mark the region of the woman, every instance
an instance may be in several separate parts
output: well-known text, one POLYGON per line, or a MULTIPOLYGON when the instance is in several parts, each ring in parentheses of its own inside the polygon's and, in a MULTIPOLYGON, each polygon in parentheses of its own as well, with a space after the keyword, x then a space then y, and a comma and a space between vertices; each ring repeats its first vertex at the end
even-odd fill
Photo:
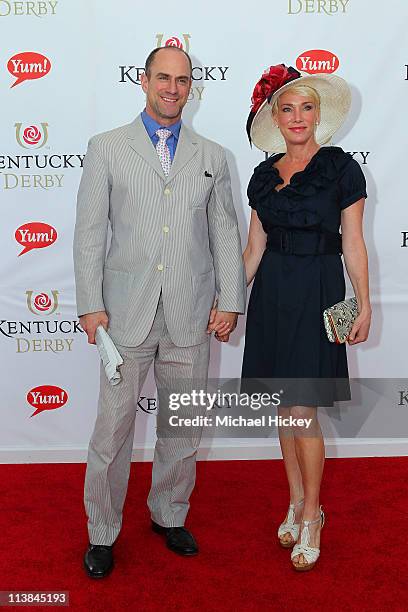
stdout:
POLYGON ((248 241, 244 256, 248 286, 255 279, 249 302, 242 379, 292 379, 278 409, 281 416, 312 419, 310 429, 299 427, 280 429, 279 436, 289 486, 290 502, 288 513, 277 534, 282 547, 293 548, 291 558, 295 569, 305 571, 314 567, 320 552, 320 533, 325 516, 318 501, 325 457, 323 438, 317 416, 317 405, 331 406, 336 401, 350 399, 346 350, 345 345, 329 342, 323 323, 323 310, 345 299, 345 284, 341 252, 357 299, 358 314, 348 338, 349 346, 367 340, 370 325, 371 311, 369 299, 367 255, 362 230, 363 209, 366 192, 364 176, 357 162, 339 147, 324 147, 345 120, 350 104, 350 92, 345 80, 330 74, 307 75, 282 64, 267 70, 255 87, 247 128, 250 139, 262 151, 275 153, 255 169, 248 188, 249 203, 252 209, 248 241))

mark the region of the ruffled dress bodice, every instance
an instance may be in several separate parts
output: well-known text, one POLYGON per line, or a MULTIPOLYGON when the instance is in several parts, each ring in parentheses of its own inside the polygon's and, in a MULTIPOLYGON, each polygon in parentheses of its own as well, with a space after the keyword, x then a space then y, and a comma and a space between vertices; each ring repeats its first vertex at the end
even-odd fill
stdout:
POLYGON ((353 173, 362 171, 350 154, 346 153, 339 147, 322 147, 312 158, 303 171, 298 172, 293 175, 288 185, 277 191, 276 187, 284 182, 274 164, 284 155, 283 153, 272 156, 255 168, 254 172, 249 184, 247 192, 250 204, 257 212, 266 232, 271 227, 277 227, 307 229, 326 229, 330 231, 337 231, 340 223, 341 201, 344 189, 342 184, 342 180, 348 169, 352 169, 353 173), (325 205, 321 207, 320 200, 323 193, 325 205))

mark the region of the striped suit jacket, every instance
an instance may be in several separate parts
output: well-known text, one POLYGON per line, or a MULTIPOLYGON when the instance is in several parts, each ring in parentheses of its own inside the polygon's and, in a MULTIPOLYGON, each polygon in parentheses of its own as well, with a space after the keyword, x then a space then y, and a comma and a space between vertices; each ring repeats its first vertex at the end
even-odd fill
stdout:
POLYGON ((157 153, 139 116, 132 123, 95 136, 89 141, 77 202, 77 213, 74 238, 74 261, 78 315, 105 310, 109 318, 109 330, 114 340, 123 346, 137 346, 144 341, 151 327, 161 291, 166 322, 172 341, 179 346, 190 346, 205 341, 210 310, 217 293, 219 310, 243 313, 245 309, 246 285, 237 220, 232 198, 229 172, 223 147, 198 135, 182 124, 175 155, 168 178, 164 175, 157 153), (110 244, 107 250, 108 226, 112 229, 110 244))

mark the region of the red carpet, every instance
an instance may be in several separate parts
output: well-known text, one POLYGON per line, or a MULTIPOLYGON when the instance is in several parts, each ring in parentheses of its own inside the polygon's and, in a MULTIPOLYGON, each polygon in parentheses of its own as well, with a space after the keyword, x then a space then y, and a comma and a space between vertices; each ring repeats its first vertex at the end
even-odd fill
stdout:
POLYGON ((308 574, 294 572, 290 565, 290 553, 277 545, 275 533, 278 523, 285 515, 287 499, 282 461, 202 462, 198 464, 198 476, 188 523, 202 550, 196 558, 181 558, 167 550, 160 536, 151 533, 145 501, 149 487, 151 464, 134 464, 125 509, 124 527, 115 547, 116 570, 102 582, 89 579, 82 570, 82 554, 88 542, 82 500, 84 465, 69 464, 49 465, 1 465, 0 540, 0 590, 65 590, 70 592, 70 609, 93 612, 122 610, 159 611, 283 611, 336 610, 405 611, 407 590, 406 520, 408 516, 406 485, 408 458, 328 459, 322 496, 327 521, 322 536, 322 555, 316 568, 308 574))

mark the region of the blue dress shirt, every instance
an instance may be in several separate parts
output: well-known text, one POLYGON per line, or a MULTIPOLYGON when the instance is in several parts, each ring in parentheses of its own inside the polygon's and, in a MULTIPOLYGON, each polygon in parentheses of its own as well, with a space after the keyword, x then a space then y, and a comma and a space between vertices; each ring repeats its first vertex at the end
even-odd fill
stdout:
POLYGON ((155 148, 159 140, 158 136, 155 133, 158 129, 163 128, 170 130, 172 134, 166 141, 169 148, 170 153, 171 161, 173 161, 179 137, 181 126, 181 120, 169 126, 163 126, 158 123, 144 110, 141 114, 141 118, 148 134, 155 148))

